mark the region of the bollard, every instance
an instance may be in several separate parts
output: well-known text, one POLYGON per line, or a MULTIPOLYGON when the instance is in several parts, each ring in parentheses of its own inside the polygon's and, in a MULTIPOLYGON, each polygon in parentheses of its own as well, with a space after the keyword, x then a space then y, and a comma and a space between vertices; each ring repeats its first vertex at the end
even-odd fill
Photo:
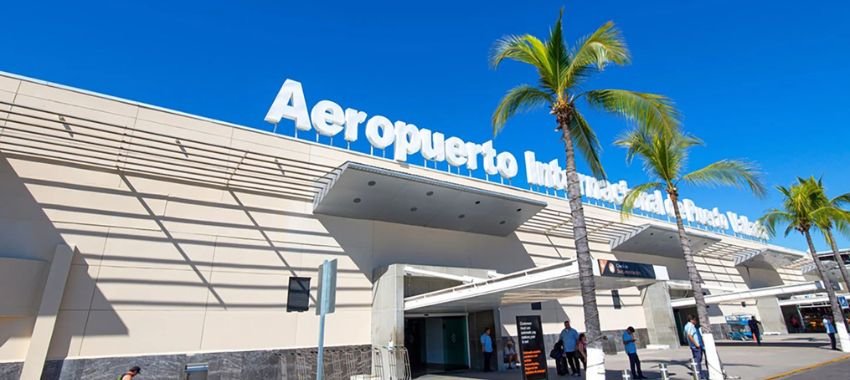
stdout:
POLYGON ((666 363, 660 363, 659 366, 662 380, 669 380, 668 368, 667 367, 666 363))
POLYGON ((701 378, 701 374, 699 370, 698 369, 698 365, 696 361, 692 358, 691 365, 693 373, 692 379, 695 380, 700 380, 701 378))
POLYGON ((629 380, 631 379, 630 370, 624 370, 623 373, 623 380, 629 380))

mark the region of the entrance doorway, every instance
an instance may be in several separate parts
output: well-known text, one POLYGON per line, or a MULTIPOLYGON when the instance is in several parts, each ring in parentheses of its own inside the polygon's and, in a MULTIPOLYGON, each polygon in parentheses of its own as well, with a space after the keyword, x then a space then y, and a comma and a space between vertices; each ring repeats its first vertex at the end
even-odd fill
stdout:
POLYGON ((676 329, 679 340, 681 345, 685 346, 689 344, 687 339, 684 334, 683 330, 685 325, 689 322, 687 319, 688 315, 697 315, 697 311, 696 307, 687 307, 681 308, 674 309, 674 316, 676 325, 676 329))
POLYGON ((405 345, 409 354, 412 376, 417 376, 429 373, 434 373, 465 369, 469 369, 469 348, 467 319, 465 315, 451 315, 453 316, 425 317, 410 317, 405 319, 405 345))

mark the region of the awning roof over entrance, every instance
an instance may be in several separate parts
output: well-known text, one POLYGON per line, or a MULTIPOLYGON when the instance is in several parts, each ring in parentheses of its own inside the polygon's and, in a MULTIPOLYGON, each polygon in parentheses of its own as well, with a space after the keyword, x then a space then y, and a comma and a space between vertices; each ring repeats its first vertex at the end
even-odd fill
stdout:
MULTIPOLYGON (((822 283, 816 280, 815 282, 751 289, 734 292, 706 295, 704 300, 708 304, 715 304, 745 300, 766 297, 773 297, 787 295, 816 293, 824 290, 822 283)), ((685 298, 671 300, 671 306, 675 308, 691 306, 695 305, 695 301, 693 297, 685 298)))
MULTIPOLYGON (((548 301, 580 295, 580 288, 577 261, 572 260, 516 272, 485 281, 476 282, 405 298, 404 303, 406 312, 426 313, 469 312, 497 308, 504 305, 518 304, 548 301)), ((606 290, 647 285, 659 280, 669 280, 666 267, 653 265, 655 278, 600 276, 598 266, 594 265, 595 282, 597 290, 606 290)))
POLYGON ((348 162, 329 173, 330 180, 325 183, 314 201, 314 213, 352 218, 374 220, 476 233, 504 236, 511 233, 546 206, 545 202, 485 190, 410 174, 352 162, 348 162))
MULTIPOLYGON (((683 251, 678 236, 678 232, 676 228, 651 224, 645 224, 635 231, 617 238, 611 241, 611 249, 615 251, 658 255, 663 256, 677 258, 683 257, 683 251)), ((692 249, 695 253, 720 241, 720 238, 688 231, 687 233, 691 241, 692 249)))

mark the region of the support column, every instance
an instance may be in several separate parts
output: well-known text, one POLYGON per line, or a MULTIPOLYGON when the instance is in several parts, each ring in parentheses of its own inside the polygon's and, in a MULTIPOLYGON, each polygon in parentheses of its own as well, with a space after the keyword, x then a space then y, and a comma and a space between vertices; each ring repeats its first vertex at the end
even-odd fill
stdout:
POLYGON ((757 309, 759 314, 759 318, 762 324, 764 332, 778 332, 782 334, 788 334, 787 328, 777 297, 766 297, 764 298, 757 298, 756 303, 757 309))
POLYGON ((667 283, 663 281, 660 281, 644 288, 642 292, 642 302, 650 344, 657 345, 666 345, 672 348, 678 347, 680 343, 676 329, 676 326, 667 283))
POLYGON ((27 355, 24 361, 20 380, 36 380, 41 378, 48 351, 54 330, 57 316, 65 288, 73 256, 73 249, 67 245, 61 244, 56 247, 42 295, 40 305, 29 344, 27 355))
POLYGON ((371 331, 371 341, 373 346, 378 347, 386 346, 390 344, 404 346, 404 264, 393 264, 383 268, 377 269, 373 276, 373 297, 371 331))

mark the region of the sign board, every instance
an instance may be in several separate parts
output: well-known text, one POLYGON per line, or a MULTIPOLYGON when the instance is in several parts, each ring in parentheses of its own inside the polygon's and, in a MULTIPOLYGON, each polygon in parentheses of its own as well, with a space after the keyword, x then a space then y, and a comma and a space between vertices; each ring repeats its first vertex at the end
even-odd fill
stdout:
MULTIPOLYGON (((408 162, 411 155, 419 155, 427 163, 437 164, 445 162, 448 167, 460 168, 465 167, 470 176, 483 171, 485 179, 498 176, 503 181, 517 177, 524 165, 526 184, 546 192, 550 190, 565 191, 567 183, 566 172, 557 158, 550 160, 538 158, 534 151, 524 151, 522 163, 510 152, 497 150, 492 139, 481 143, 466 141, 456 136, 446 136, 441 132, 418 126, 408 121, 397 120, 378 114, 370 114, 354 107, 345 107, 331 100, 323 99, 309 106, 302 83, 291 79, 285 79, 264 120, 276 126, 284 119, 293 121, 296 136, 299 131, 315 131, 317 143, 321 135, 330 139, 331 145, 334 137, 340 135, 349 146, 364 135, 370 146, 370 150, 392 151, 392 159, 399 162, 408 162)), ((724 212, 717 208, 702 208, 689 199, 680 199, 678 203, 681 216, 686 222, 760 239, 768 239, 766 229, 757 222, 731 211, 724 212)), ((579 174, 580 190, 584 198, 608 205, 621 206, 629 189, 627 182, 622 180, 614 182, 579 174)), ((660 191, 641 193, 634 205, 634 209, 661 220, 667 220, 675 215, 672 200, 660 191)))
POLYGON ((310 292, 310 277, 290 277, 288 286, 286 312, 303 312, 309 310, 310 292))
POLYGON ((656 277, 653 265, 649 264, 599 259, 600 274, 603 276, 618 277, 641 278, 655 279, 656 277))
POLYGON ((324 261, 326 262, 319 266, 319 280, 317 296, 318 295, 316 310, 316 315, 321 315, 322 313, 329 314, 335 312, 336 281, 337 275, 337 260, 324 261))
POLYGON ((848 304, 848 301, 845 296, 839 296, 837 299, 838 303, 842 309, 846 309, 850 308, 850 304, 848 304))
POLYGON ((520 359, 522 365, 523 380, 548 380, 547 357, 544 344, 541 320, 539 316, 516 316, 519 341, 520 359))

